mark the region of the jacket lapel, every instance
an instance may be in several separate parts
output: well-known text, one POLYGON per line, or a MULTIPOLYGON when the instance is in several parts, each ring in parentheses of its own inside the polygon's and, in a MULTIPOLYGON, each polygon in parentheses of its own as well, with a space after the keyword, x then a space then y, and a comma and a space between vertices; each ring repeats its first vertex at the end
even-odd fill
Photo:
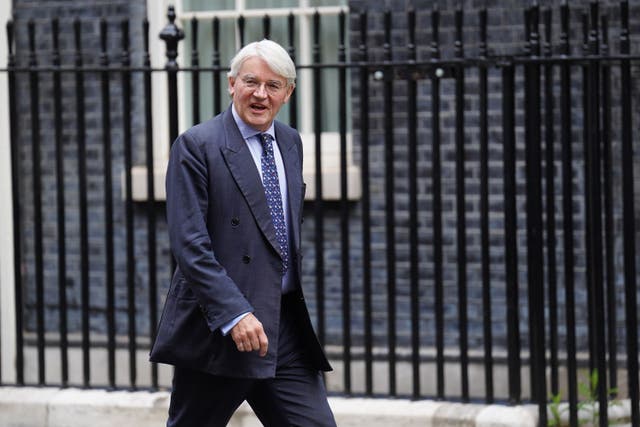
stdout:
POLYGON ((300 239, 300 217, 301 213, 299 207, 302 202, 302 188, 300 156, 299 150, 295 140, 291 138, 286 138, 287 132, 281 130, 283 125, 275 121, 275 126, 276 140, 282 156, 287 180, 288 201, 290 224, 290 229, 293 234, 289 240, 295 245, 295 251, 298 252, 300 239))
POLYGON ((230 108, 225 111, 223 119, 226 140, 226 144, 222 149, 222 153, 233 177, 246 200, 251 211, 259 227, 267 239, 278 253, 279 247, 262 183, 253 158, 235 122, 230 108))

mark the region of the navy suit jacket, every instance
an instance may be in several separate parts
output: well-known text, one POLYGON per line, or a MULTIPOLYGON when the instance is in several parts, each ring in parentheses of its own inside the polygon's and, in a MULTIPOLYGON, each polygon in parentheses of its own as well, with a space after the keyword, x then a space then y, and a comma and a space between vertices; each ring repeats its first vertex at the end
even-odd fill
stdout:
MULTIPOLYGON (((277 357, 282 277, 282 261, 263 186, 254 161, 229 109, 219 115, 184 132, 172 145, 166 180, 167 214, 171 249, 177 263, 150 356, 151 361, 176 365, 219 375, 247 378, 267 378, 275 376, 277 357), (269 341, 267 356, 260 357, 257 352, 239 352, 230 335, 223 337, 220 327, 246 311, 252 311, 262 324, 269 341)), ((291 245, 291 268, 295 269, 295 280, 300 283, 301 260, 300 251, 302 212, 305 187, 302 177, 302 146, 299 134, 293 128, 275 121, 275 133, 286 171, 289 198, 291 245)), ((300 286, 300 291, 294 307, 298 323, 302 326, 304 343, 315 367, 319 370, 331 370, 330 366, 314 332, 300 286)))

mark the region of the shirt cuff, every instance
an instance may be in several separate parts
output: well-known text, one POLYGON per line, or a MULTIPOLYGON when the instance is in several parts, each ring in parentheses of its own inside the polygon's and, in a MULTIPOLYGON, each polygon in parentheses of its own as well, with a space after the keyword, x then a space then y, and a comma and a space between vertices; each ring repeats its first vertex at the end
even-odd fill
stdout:
POLYGON ((252 312, 245 312, 236 317, 232 320, 229 322, 225 324, 220 328, 223 335, 224 336, 226 336, 235 325, 246 316, 252 312))

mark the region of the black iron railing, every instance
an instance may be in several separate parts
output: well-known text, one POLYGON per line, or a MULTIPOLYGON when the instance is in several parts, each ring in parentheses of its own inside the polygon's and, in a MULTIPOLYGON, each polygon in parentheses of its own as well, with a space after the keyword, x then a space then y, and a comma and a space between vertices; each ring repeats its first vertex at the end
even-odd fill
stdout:
MULTIPOLYGON (((451 46, 441 45, 443 11, 353 11, 337 14, 338 42, 334 64, 322 61, 322 17, 317 12, 312 18, 311 63, 297 66, 310 71, 312 104, 293 98, 286 119, 297 128, 299 108, 312 105, 312 143, 317 154, 324 151, 324 115, 338 115, 338 202, 325 198, 326 183, 319 172, 314 176, 315 198, 307 202, 306 246, 313 255, 305 259, 305 282, 319 335, 342 370, 340 393, 517 403, 527 401, 539 402, 541 424, 546 424, 548 395, 561 393, 569 403, 571 425, 577 425, 580 371, 598 372, 597 394, 600 405, 600 425, 606 425, 609 390, 619 388, 618 375, 626 375, 626 387, 617 394, 631 401, 631 425, 639 425, 637 295, 634 156, 632 116, 639 94, 632 78, 640 59, 631 49, 628 1, 620 2, 617 39, 610 36, 609 21, 594 0, 583 15, 581 45, 572 40, 568 4, 562 4, 556 23, 551 9, 527 8, 522 40, 489 40, 488 10, 480 10, 474 29, 480 37, 471 44, 462 8, 451 12, 451 46), (359 170, 361 194, 350 200, 348 173, 352 156, 359 170), (329 71, 336 71, 336 105, 326 105, 324 92, 335 89, 322 78, 329 71), (393 28, 392 21, 402 18, 407 28, 393 28), (457 372, 455 385, 446 374, 451 368, 457 372), (419 28, 417 22, 429 22, 430 28, 419 28), (522 368, 530 374, 523 384, 522 368)), ((166 43, 166 68, 151 68, 148 23, 143 22, 141 46, 132 44, 128 20, 114 33, 106 19, 99 23, 98 57, 88 57, 80 20, 73 21, 71 51, 60 51, 61 23, 55 18, 47 29, 28 22, 27 40, 14 40, 14 24, 9 23, 8 87, 12 147, 16 331, 15 346, 17 384, 122 388, 163 387, 156 365, 139 366, 138 358, 154 339, 159 307, 172 270, 161 203, 156 197, 153 126, 168 122, 170 144, 180 130, 180 78, 190 83, 184 104, 191 104, 191 121, 205 120, 201 102, 211 99, 213 114, 221 111, 223 101, 220 20, 190 20, 190 66, 179 67, 176 60, 183 35, 172 8, 161 37, 166 43), (146 200, 133 200, 133 166, 146 165, 146 200), (211 24, 212 66, 201 65, 199 30, 211 24), (165 75, 168 86, 167 100, 155 98, 152 75, 165 75), (53 347, 59 351, 59 380, 51 381, 47 355, 53 347), (98 348, 106 350, 106 366, 92 367, 91 356, 98 348), (153 117, 152 104, 168 104, 168 117, 153 117), (96 369, 106 371, 106 384, 91 379, 96 369), (204 94, 200 82, 210 78, 212 94, 204 94), (81 367, 70 362, 70 352, 78 350, 81 367), (47 56, 39 38, 51 35, 47 56), (149 380, 140 384, 140 370, 150 370, 149 380), (35 367, 36 376, 25 377, 26 365, 35 367), (113 36, 121 43, 119 51, 109 47, 113 36), (127 381, 116 379, 122 369, 128 370, 127 381), (118 351, 126 352, 126 363, 117 358, 118 351)), ((296 15, 287 17, 285 45, 294 61, 301 47, 295 48, 296 15)), ((329 167, 318 154, 312 161, 316 172, 329 167)), ((241 42, 248 22, 241 16, 236 22, 241 42)), ((263 17, 263 36, 271 36, 271 20, 263 17)))

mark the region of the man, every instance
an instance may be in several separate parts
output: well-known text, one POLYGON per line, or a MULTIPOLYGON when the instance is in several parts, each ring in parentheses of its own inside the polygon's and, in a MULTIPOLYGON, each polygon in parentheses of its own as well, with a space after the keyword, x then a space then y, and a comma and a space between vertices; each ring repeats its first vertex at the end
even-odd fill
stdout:
POLYGON ((168 423, 169 427, 205 427, 224 426, 245 399, 265 426, 336 426, 328 403, 321 373, 331 368, 313 330, 302 293, 300 275, 300 229, 305 187, 302 178, 302 149, 300 136, 295 130, 275 120, 278 111, 289 99, 295 87, 296 69, 286 51, 275 42, 264 40, 246 45, 232 60, 228 78, 231 106, 223 113, 186 131, 173 144, 167 171, 167 214, 171 248, 177 264, 151 355, 151 361, 175 365, 168 423))

